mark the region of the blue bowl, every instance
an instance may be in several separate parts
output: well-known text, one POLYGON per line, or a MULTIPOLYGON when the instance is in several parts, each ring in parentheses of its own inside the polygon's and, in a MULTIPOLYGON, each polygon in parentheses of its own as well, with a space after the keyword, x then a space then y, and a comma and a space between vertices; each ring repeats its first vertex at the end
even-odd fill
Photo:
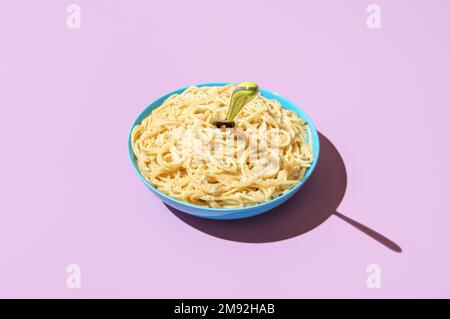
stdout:
MULTIPOLYGON (((254 216, 268 211, 278 206, 286 201, 294 195, 305 183, 311 175, 316 166, 318 160, 320 147, 318 134, 314 125, 306 113, 289 100, 275 93, 265 89, 260 89, 261 94, 268 99, 275 99, 286 109, 293 111, 309 125, 312 137, 314 161, 309 169, 306 172, 302 180, 293 188, 284 194, 269 201, 255 205, 238 208, 212 208, 194 205, 173 198, 164 194, 145 180, 138 168, 136 158, 133 152, 131 142, 131 130, 152 112, 151 111, 160 106, 167 98, 173 94, 182 93, 187 87, 173 91, 163 96, 153 102, 141 112, 134 122, 130 131, 128 139, 128 145, 129 157, 136 173, 145 185, 158 197, 166 204, 176 209, 189 214, 204 218, 217 219, 239 219, 254 216)), ((231 83, 217 82, 219 83, 208 83, 197 85, 198 87, 209 86, 223 86, 231 83)))

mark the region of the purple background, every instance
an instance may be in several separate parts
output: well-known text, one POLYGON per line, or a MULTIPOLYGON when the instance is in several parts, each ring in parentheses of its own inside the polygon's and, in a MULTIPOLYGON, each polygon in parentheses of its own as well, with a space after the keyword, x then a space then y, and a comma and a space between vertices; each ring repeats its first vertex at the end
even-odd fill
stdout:
POLYGON ((376 30, 366 28, 366 7, 372 1, 102 1, 80 0, 82 28, 74 31, 66 27, 68 1, 3 1, 0 6, 0 136, 2 151, 0 170, 0 297, 392 297, 450 297, 449 216, 450 157, 449 142, 450 1, 376 1, 382 8, 382 29, 376 30), (334 215, 309 232, 279 242, 249 243, 221 239, 193 228, 172 214, 138 179, 129 163, 126 142, 131 123, 143 108, 159 96, 185 85, 214 81, 254 81, 297 102, 311 116, 319 131, 337 147, 347 169, 347 189, 338 211, 384 235, 402 248, 401 254, 390 249, 334 215), (382 289, 369 289, 366 285, 366 265, 377 263, 382 269, 382 289), (66 288, 66 266, 72 263, 81 264, 82 289, 66 288))

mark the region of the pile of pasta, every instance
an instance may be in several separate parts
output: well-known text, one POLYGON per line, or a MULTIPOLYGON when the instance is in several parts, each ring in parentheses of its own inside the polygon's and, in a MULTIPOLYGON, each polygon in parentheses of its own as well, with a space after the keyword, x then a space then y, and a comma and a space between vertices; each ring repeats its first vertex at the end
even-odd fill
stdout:
POLYGON ((225 119, 234 85, 210 87, 190 87, 180 94, 175 94, 166 99, 161 106, 153 110, 151 114, 132 130, 132 146, 140 172, 150 184, 165 194, 182 201, 196 205, 218 208, 233 208, 254 205, 268 201, 279 196, 288 191, 301 181, 306 171, 313 161, 313 146, 308 125, 292 111, 284 109, 277 100, 269 100, 259 94, 236 115, 234 128, 218 128, 213 124, 215 120, 225 119))

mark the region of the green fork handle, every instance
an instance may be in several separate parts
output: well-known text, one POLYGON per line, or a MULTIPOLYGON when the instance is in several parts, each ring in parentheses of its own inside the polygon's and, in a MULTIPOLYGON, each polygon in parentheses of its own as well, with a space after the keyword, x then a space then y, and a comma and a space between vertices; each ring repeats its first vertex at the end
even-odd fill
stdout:
POLYGON ((227 116, 226 120, 231 122, 235 117, 240 110, 256 96, 259 90, 258 85, 252 82, 241 82, 233 91, 227 116))

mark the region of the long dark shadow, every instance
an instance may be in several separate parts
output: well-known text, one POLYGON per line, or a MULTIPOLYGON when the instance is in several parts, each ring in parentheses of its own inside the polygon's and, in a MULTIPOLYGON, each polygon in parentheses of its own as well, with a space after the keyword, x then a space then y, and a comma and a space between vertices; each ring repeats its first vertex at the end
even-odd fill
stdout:
POLYGON ((357 229, 361 231, 370 237, 374 239, 388 248, 396 252, 401 253, 402 251, 401 247, 397 244, 388 238, 368 227, 342 214, 338 212, 335 212, 332 214, 343 220, 357 229))
POLYGON ((309 180, 305 184, 290 200, 269 212, 254 217, 237 220, 215 220, 199 218, 179 211, 171 207, 167 206, 170 211, 181 220, 191 226, 207 234, 229 240, 250 243, 263 243, 279 241, 302 235, 320 225, 332 215, 335 215, 394 251, 401 252, 401 248, 391 240, 360 223, 336 211, 344 196, 347 184, 347 177, 345 165, 338 151, 326 137, 319 133, 321 149, 318 163, 316 169, 309 180))

